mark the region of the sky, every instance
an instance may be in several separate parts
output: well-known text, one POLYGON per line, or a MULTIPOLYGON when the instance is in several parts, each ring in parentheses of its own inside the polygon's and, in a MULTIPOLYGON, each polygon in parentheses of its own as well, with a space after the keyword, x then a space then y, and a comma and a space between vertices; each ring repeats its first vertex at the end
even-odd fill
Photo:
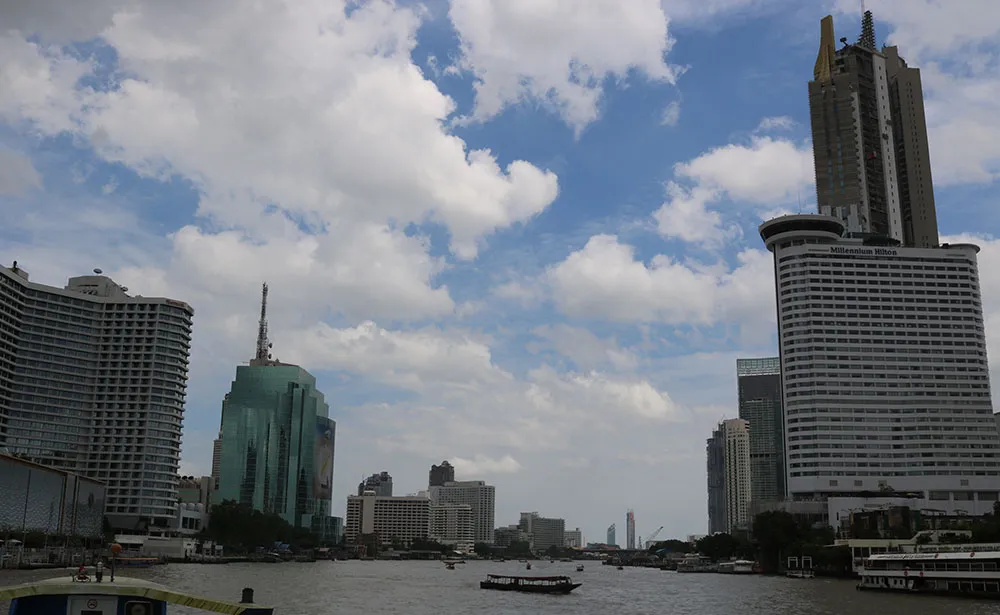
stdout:
MULTIPOLYGON (((834 14, 838 37, 860 34, 860 2, 853 0, 369 0, 91 0, 7 0, 0 7, 0 263, 18 262, 35 281, 54 285, 98 267, 136 294, 181 299, 196 309, 180 472, 207 475, 223 399, 238 366, 253 356, 261 282, 270 283, 269 320, 275 357, 313 372, 337 422, 334 515, 364 475, 389 470, 398 495, 425 489, 429 465, 449 459, 462 479, 485 479, 497 489, 496 525, 516 523, 521 510, 562 518, 596 542, 614 522, 623 541, 626 509, 634 508, 639 536, 681 537, 706 531, 705 441, 717 421, 737 415, 735 359, 776 355, 772 264, 755 228, 772 215, 816 209, 807 98, 823 15, 834 14)), ((898 44, 905 59, 922 71, 941 239, 978 242, 990 351, 1000 357, 1000 15, 994 0, 870 0, 880 43, 898 44)))

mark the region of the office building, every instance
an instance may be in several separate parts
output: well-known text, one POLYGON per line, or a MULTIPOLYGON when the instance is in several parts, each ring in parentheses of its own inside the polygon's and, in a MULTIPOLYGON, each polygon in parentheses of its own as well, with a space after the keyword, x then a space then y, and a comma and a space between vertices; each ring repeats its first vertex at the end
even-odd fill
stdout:
POLYGON ((446 483, 455 481, 455 471, 453 466, 446 460, 439 465, 432 465, 429 472, 429 487, 442 486, 446 483))
POLYGON ((238 366, 230 391, 223 400, 218 501, 233 500, 263 512, 277 514, 294 527, 302 527, 321 532, 328 522, 332 492, 334 450, 336 423, 328 417, 328 406, 312 375, 301 367, 272 360, 269 351, 271 345, 267 338, 266 317, 267 285, 263 295, 256 357, 247 365, 238 366))
POLYGON ((213 483, 213 491, 218 489, 218 484, 221 460, 221 447, 222 441, 221 426, 220 428, 220 432, 217 438, 213 442, 213 448, 211 472, 211 476, 213 483))
POLYGON ((475 544, 474 518, 471 506, 466 504, 459 504, 443 503, 441 504, 432 504, 430 511, 430 525, 429 534, 430 538, 442 544, 448 545, 459 552, 472 552, 475 544))
POLYGON ((168 527, 177 510, 177 479, 193 311, 186 303, 170 299, 135 296, 96 269, 94 275, 71 278, 63 289, 30 282, 27 272, 15 264, 0 269, 0 379, 0 446, 19 456, 53 468, 97 480, 106 485, 106 515, 113 528, 136 530, 148 527, 168 527))
POLYGON ((484 481, 450 481, 443 484, 429 487, 429 493, 432 500, 435 504, 466 504, 471 507, 473 518, 475 539, 475 543, 493 544, 494 521, 495 513, 495 486, 486 485, 484 481))
POLYGON ((819 213, 840 218, 849 231, 891 237, 906 246, 927 248, 937 246, 938 234, 925 118, 919 69, 908 67, 895 47, 876 48, 875 26, 871 11, 863 16, 861 35, 857 42, 837 49, 832 16, 827 16, 821 22, 820 49, 808 89, 819 213))
POLYGON ((564 530, 564 541, 563 545, 568 548, 580 548, 584 545, 582 533, 579 527, 572 530, 564 530))
POLYGON ((721 422, 706 445, 708 464, 709 533, 725 532, 730 533, 735 530, 747 528, 750 520, 751 477, 750 460, 750 426, 747 420, 740 419, 728 419, 721 422))
POLYGON ((780 361, 778 357, 737 359, 739 417, 750 423, 750 458, 751 496, 753 500, 775 501, 784 498, 784 425, 782 411, 780 361))
POLYGON ((380 497, 369 491, 360 496, 348 495, 344 535, 349 544, 361 544, 364 537, 375 537, 374 541, 384 547, 400 546, 406 547, 416 540, 425 540, 429 537, 431 514, 431 500, 423 496, 402 496, 380 497))
POLYGON ((494 545, 498 547, 507 547, 516 542, 521 542, 530 543, 528 535, 522 531, 518 525, 510 525, 496 528, 495 527, 494 540, 494 545))
POLYGON ((392 478, 386 470, 381 472, 373 474, 362 481, 358 486, 357 495, 362 495, 366 491, 374 491, 377 496, 387 497, 393 495, 392 478))
POLYGON ((607 540, 606 544, 610 546, 617 546, 616 539, 616 525, 613 523, 608 527, 606 535, 607 540))
POLYGON ((793 215, 773 219, 759 226, 761 237, 774 256, 786 440, 787 492, 794 500, 814 500, 876 492, 918 492, 936 508, 948 511, 957 502, 970 502, 996 492, 1000 470, 1000 444, 992 406, 977 262, 977 246, 966 244, 943 245, 938 248, 899 248, 881 240, 846 237, 842 221, 823 215, 793 215))
POLYGON ((550 518, 542 517, 536 512, 522 512, 520 516, 519 529, 528 536, 532 552, 543 553, 554 547, 559 549, 564 547, 565 539, 565 520, 560 518, 550 518))

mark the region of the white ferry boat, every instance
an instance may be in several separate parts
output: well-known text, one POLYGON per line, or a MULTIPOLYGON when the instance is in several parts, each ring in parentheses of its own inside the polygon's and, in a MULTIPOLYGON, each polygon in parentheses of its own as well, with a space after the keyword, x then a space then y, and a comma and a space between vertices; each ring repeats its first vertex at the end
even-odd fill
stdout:
POLYGON ((876 590, 953 595, 1000 599, 1000 551, 967 552, 935 552, 876 554, 865 558, 859 573, 862 579, 856 588, 860 590, 876 590))

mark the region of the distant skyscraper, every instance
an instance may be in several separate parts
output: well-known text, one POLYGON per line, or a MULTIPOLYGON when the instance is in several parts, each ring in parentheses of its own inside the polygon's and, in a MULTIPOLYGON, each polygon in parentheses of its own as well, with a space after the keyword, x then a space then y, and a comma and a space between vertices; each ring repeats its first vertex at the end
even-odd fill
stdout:
POLYGON ((455 482, 455 471, 453 466, 446 460, 439 465, 432 465, 429 474, 428 487, 441 486, 448 482, 455 482))
POLYGON ((317 529, 328 523, 332 491, 335 422, 328 418, 328 406, 322 393, 316 389, 315 378, 301 367, 272 360, 269 351, 271 345, 267 339, 266 314, 267 288, 265 284, 263 295, 256 356, 248 365, 238 366, 235 380, 223 403, 218 501, 233 500, 261 511, 278 514, 293 526, 317 529))
POLYGON ((609 546, 616 546, 616 526, 613 522, 607 529, 606 544, 609 546))
POLYGON ((727 419, 720 423, 707 445, 709 493, 709 533, 728 532, 747 527, 749 521, 751 489, 750 448, 750 424, 742 419, 727 419))
POLYGON ((728 532, 726 506, 725 469, 725 439, 721 424, 706 442, 708 514, 708 534, 728 532))
POLYGON ((28 273, 15 264, 10 268, 0 267, 0 447, 18 456, 106 483, 106 517, 115 529, 167 528, 177 514, 177 481, 193 311, 187 303, 170 299, 135 296, 96 269, 94 275, 71 278, 64 289, 30 282, 28 273))
POLYGON ((634 511, 631 509, 627 511, 626 518, 627 546, 628 549, 636 549, 635 524, 635 520, 634 511))
POLYGON ((475 542, 480 543, 493 544, 494 539, 495 501, 495 487, 487 484, 482 481, 450 481, 443 485, 429 487, 429 493, 434 504, 466 504, 470 506, 473 515, 475 542))
POLYGON ((895 47, 876 48, 875 28, 871 12, 864 12, 861 37, 855 43, 836 48, 833 19, 829 15, 821 21, 820 47, 814 70, 814 78, 808 86, 818 206, 819 212, 842 219, 850 232, 871 233, 890 237, 907 246, 932 247, 938 244, 938 236, 927 135, 919 70, 907 66, 895 47))
POLYGON ((784 498, 784 421, 782 412, 780 360, 777 356, 771 358, 737 359, 739 418, 746 420, 750 423, 750 434, 751 498, 756 501, 775 501, 784 498))
POLYGON ((759 226, 761 237, 774 256, 777 297, 777 317, 786 431, 787 491, 792 499, 818 499, 882 490, 918 492, 928 500, 927 508, 972 510, 968 504, 995 497, 1000 470, 1000 440, 993 414, 976 245, 956 244, 927 249, 886 246, 885 242, 843 237, 844 225, 837 219, 819 215, 792 215, 773 219, 759 226))
POLYGON ((373 474, 358 484, 358 491, 357 495, 364 495, 364 491, 374 491, 377 496, 384 497, 391 497, 393 494, 393 485, 391 476, 387 471, 373 474))

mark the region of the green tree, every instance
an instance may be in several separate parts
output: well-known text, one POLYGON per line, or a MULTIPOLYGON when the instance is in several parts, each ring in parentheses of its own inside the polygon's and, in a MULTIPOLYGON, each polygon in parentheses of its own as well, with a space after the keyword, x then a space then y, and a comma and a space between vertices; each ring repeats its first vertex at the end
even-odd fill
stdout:
POLYGON ((769 511, 758 514, 754 519, 752 536, 758 547, 759 561, 766 571, 777 571, 780 567, 780 561, 783 554, 787 553, 803 541, 805 534, 793 515, 784 511, 769 511))
POLYGON ((664 551, 675 553, 686 553, 692 550, 692 544, 685 541, 674 539, 667 539, 669 540, 659 541, 653 544, 649 547, 649 551, 653 553, 664 551))
POLYGON ((714 561, 727 560, 735 556, 742 557, 752 557, 754 552, 752 545, 727 533, 719 533, 702 537, 696 543, 695 547, 698 552, 714 561))

